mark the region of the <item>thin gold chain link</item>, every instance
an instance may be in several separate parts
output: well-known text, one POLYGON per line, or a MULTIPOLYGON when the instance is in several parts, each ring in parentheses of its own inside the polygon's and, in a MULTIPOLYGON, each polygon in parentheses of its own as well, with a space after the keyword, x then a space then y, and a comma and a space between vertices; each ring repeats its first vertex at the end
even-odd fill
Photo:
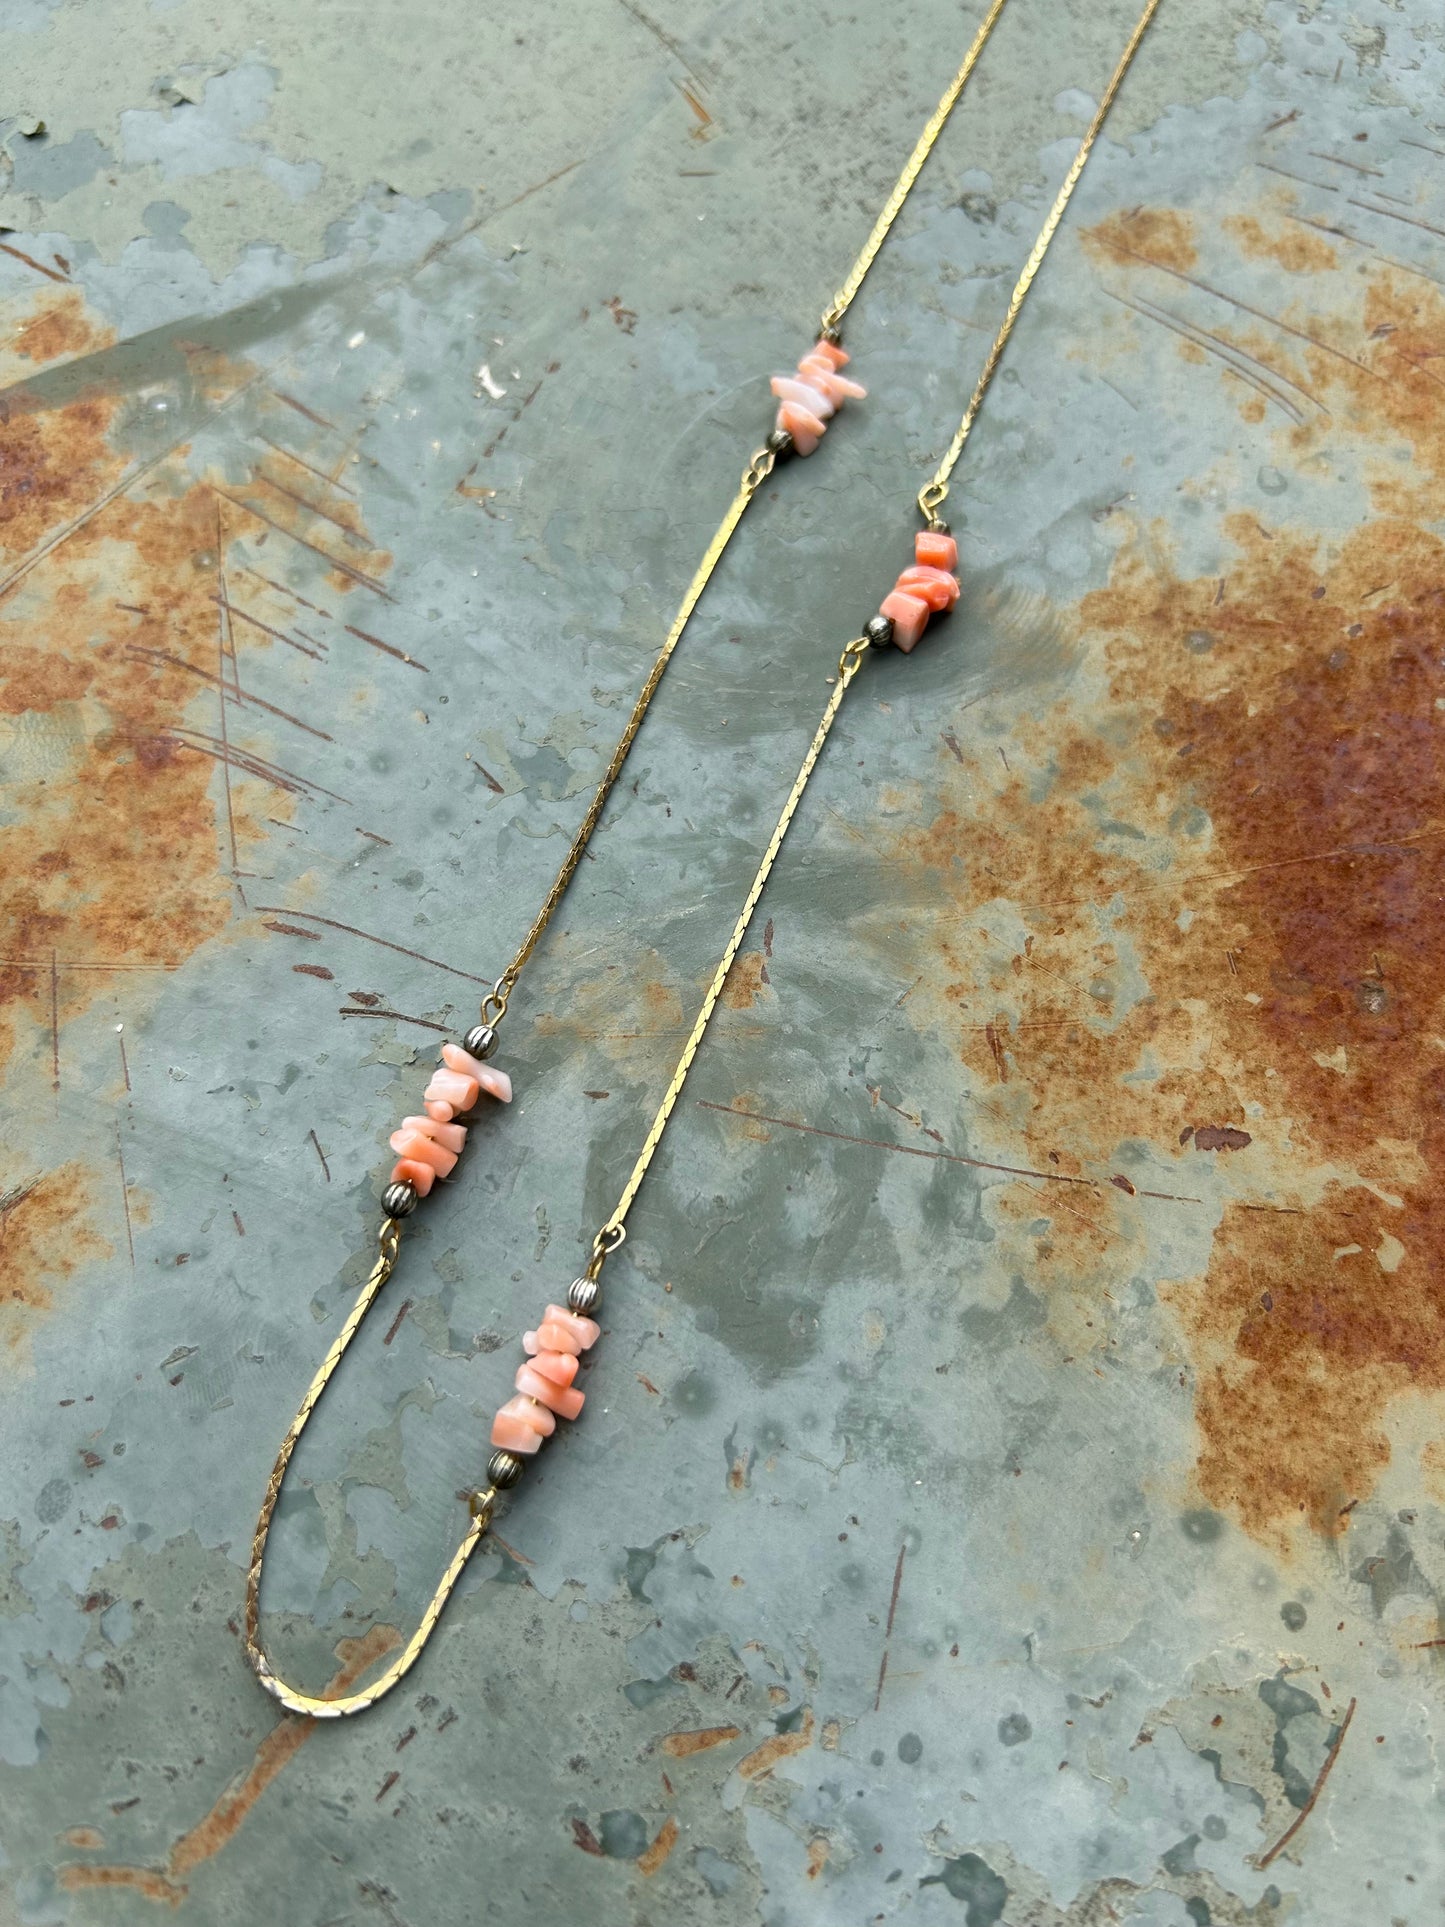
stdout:
POLYGON ((1006 0, 993 0, 959 69, 923 129, 919 139, 852 268, 820 319, 824 332, 837 327, 855 297, 950 116, 1003 9, 1006 0))
MULTIPOLYGON (((869 645, 860 638, 848 644, 839 660, 838 679, 801 765, 695 1021, 621 1196, 600 1232, 594 1246, 620 1233, 665 1131, 757 905, 816 764, 869 645)), ((609 1248, 614 1249, 622 1240, 618 1236, 609 1248)))
POLYGON ((659 686, 690 619, 751 500, 774 469, 776 456, 765 448, 754 455, 740 485, 691 580, 681 604, 555 878, 520 947, 482 1006, 484 1020, 495 1023, 504 1013, 512 990, 571 882, 659 686))
POLYGON ((1014 287, 1005 316, 989 350, 957 432, 935 474, 918 494, 918 505, 932 526, 938 522, 937 512, 948 493, 948 481, 968 439, 1021 310, 1132 60, 1160 1, 1148 1, 1120 57, 1077 152, 1014 287))
POLYGON ((276 1675, 262 1647, 260 1632, 260 1586, 266 1543, 293 1450, 355 1335, 396 1265, 400 1238, 400 1221, 387 1217, 378 1235, 379 1255, 346 1320, 313 1379, 297 1413, 280 1445, 265 1492, 252 1543, 246 1582, 244 1640, 247 1655, 262 1686, 289 1712, 313 1717, 336 1718, 367 1709, 392 1688, 411 1668, 423 1649, 455 1585, 489 1524, 495 1493, 490 1488, 473 1496, 471 1525, 443 1575, 416 1630, 398 1657, 364 1691, 329 1699, 308 1695, 287 1685, 276 1675))

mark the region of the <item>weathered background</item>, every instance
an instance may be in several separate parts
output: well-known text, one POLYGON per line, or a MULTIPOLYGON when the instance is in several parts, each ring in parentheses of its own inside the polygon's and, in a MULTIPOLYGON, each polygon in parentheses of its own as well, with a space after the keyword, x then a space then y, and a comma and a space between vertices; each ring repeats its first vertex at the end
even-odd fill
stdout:
MULTIPOLYGON (((1445 1648, 1444 1014, 1445 55, 1432 6, 1165 3, 1027 314, 956 486, 969 606, 916 656, 867 665, 610 1278, 588 1410, 517 1497, 407 1688, 342 1729, 278 1722, 239 1650, 242 1561, 274 1446, 367 1264, 388 1133, 522 931, 769 406, 975 23, 973 8, 593 0, 566 7, 7 0, 0 220, 0 849, 6 1102, 0 1289, 0 1921, 466 1927, 475 1922, 1362 1924, 1441 1921, 1445 1648)), ((505 1055, 520 1092, 406 1240, 403 1265, 296 1468, 267 1577, 274 1650, 302 1682, 353 1675, 413 1621, 457 1533, 523 1328, 564 1284, 620 1183, 825 692, 824 675, 908 550, 912 494, 942 445, 1133 8, 1016 0, 848 327, 869 401, 757 502, 668 680, 565 911, 514 1002, 505 1055)))

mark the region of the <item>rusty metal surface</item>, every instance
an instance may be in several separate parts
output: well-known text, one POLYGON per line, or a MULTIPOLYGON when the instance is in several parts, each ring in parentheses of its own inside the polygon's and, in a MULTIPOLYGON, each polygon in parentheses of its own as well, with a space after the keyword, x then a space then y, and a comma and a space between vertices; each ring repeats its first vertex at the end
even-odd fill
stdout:
MULTIPOLYGON (((365 1267, 386 1135, 522 930, 760 422, 970 24, 940 0, 898 10, 723 6, 353 12, 15 0, 0 9, 8 97, 0 235, 0 1021, 6 1058, 0 1284, 0 1922, 122 1927, 153 1919, 443 1927, 480 1920, 1384 1926, 1440 1920, 1445 1444, 1441 1249, 1445 414, 1445 49, 1427 8, 1166 5, 1032 303, 955 489, 969 606, 914 659, 877 663, 825 762, 618 1262, 586 1418, 529 1479, 406 1690, 344 1730, 276 1723, 238 1648, 241 1565, 273 1447, 365 1267)), ((423 1221, 282 1507, 270 1590, 280 1660, 308 1683, 355 1674, 414 1618, 453 1539, 521 1329, 565 1281, 624 1173, 847 637, 896 568, 913 490, 945 436, 1130 10, 1018 0, 849 326, 869 402, 757 503, 674 669, 566 910, 515 1004, 507 1050, 520 1097, 423 1221)))

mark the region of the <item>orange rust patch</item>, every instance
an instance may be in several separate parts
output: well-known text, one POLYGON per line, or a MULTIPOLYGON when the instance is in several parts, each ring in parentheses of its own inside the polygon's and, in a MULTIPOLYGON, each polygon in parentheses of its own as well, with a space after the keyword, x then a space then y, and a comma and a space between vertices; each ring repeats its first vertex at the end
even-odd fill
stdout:
POLYGON ((1141 257, 1161 265, 1184 271, 1193 270, 1198 258, 1190 216, 1181 211, 1165 208, 1138 207, 1118 211, 1081 233, 1085 245, 1095 257, 1126 266, 1141 257))
MULTIPOLYGON (((144 992, 147 972, 176 967, 227 924, 233 899, 231 878, 306 784, 307 745, 322 733, 306 717, 252 697, 246 686, 248 657, 290 639, 273 622, 251 618, 244 604, 268 578, 226 568, 227 549, 244 535, 254 554, 289 532, 325 566, 329 553, 311 509, 285 498, 268 525, 207 481, 193 482, 179 457, 148 471, 132 490, 113 495, 126 464, 109 439, 119 403, 93 394, 44 412, 19 393, 0 403, 0 743, 5 747, 13 820, 0 831, 0 874, 6 879, 0 935, 0 1060, 13 1057, 18 1019, 56 1082, 59 1031, 113 983, 106 967, 125 969, 132 1001, 144 992), (251 751, 259 729, 266 753, 251 751)), ((388 560, 358 535, 354 509, 317 482, 348 565, 363 575, 388 560)), ((232 394, 247 374, 195 349, 188 356, 192 380, 213 401, 232 394)), ((79 345, 87 324, 67 290, 51 308, 48 339, 79 345)))
POLYGON ((676 1819, 669 1816, 652 1842, 637 1859, 638 1869, 646 1878, 656 1873, 671 1853, 678 1839, 679 1829, 676 1819))
POLYGON ((1214 1239, 1207 1284, 1165 1288, 1190 1337, 1198 1375, 1196 1414, 1202 1440, 1198 1479, 1206 1496, 1231 1506, 1251 1531, 1263 1536, 1276 1521, 1294 1514, 1327 1536, 1342 1531, 1349 1506, 1369 1490, 1391 1455, 1380 1418, 1392 1393, 1440 1381, 1445 1362, 1445 1310, 1429 1290, 1392 1290, 1375 1257, 1382 1219, 1392 1215, 1369 1190, 1332 1185, 1309 1213, 1256 1213, 1229 1206, 1214 1239), (1303 1412, 1316 1400, 1325 1414, 1300 1435, 1303 1412))
POLYGON ((1254 215, 1235 214, 1224 218, 1220 225, 1237 243, 1242 254, 1250 258, 1271 260, 1290 273, 1303 274, 1325 271, 1338 267, 1338 253, 1325 237, 1313 229, 1287 222, 1267 227, 1254 215))
POLYGON ((582 975, 560 995, 555 1010, 540 1012, 535 1025, 542 1035, 610 1045, 628 1045, 641 1038, 673 1038, 684 1026, 683 1003, 677 989, 663 980, 661 959, 651 950, 639 960, 638 968, 610 964, 582 975))
POLYGON ((673 1758, 685 1758, 740 1737, 741 1729, 734 1725, 722 1725, 709 1728, 675 1733, 664 1736, 659 1743, 660 1750, 673 1758))
POLYGON ((87 1865, 83 1863, 71 1863, 61 1867, 57 1874, 58 1884, 68 1892, 96 1889, 124 1889, 132 1891, 151 1901, 177 1908, 186 1897, 186 1889, 173 1883, 156 1870, 124 1865, 87 1865))
POLYGON ((735 960, 720 1001, 727 1009, 742 1010, 751 1009, 770 982, 766 961, 762 952, 741 952, 735 960))
POLYGON ((78 290, 67 289, 37 297, 38 310, 15 328, 8 344, 9 352, 31 364, 43 364, 93 351, 111 345, 115 339, 114 331, 90 315, 78 290))
MULTIPOLYGON (((4 648, 0 655, 0 717, 26 717, 12 792, 17 819, 0 831, 0 870, 6 877, 0 1005, 27 1007, 42 1029, 65 1023, 105 985, 102 975, 67 970, 70 963, 164 966, 183 959, 223 926, 229 913, 229 889, 217 873, 217 827, 210 793, 214 760, 181 748, 171 731, 221 664, 216 593, 216 508, 209 489, 197 484, 180 496, 119 497, 87 522, 22 581, 4 613, 4 648)), ((0 504, 0 544, 13 562, 113 483, 119 466, 103 440, 112 404, 87 401, 0 424, 0 472, 11 478, 0 504), (9 492, 17 475, 30 475, 35 485, 20 496, 9 492)))
MULTIPOLYGON (((1277 431, 1281 458, 1307 468, 1350 444, 1380 513, 1336 539, 1238 514, 1223 521, 1227 555, 1219 575, 1188 579, 1171 567, 1167 531, 1139 531, 1121 547, 1109 584, 1075 612, 1088 648, 1077 689, 1041 718, 1014 712, 1006 770, 991 744, 939 753, 940 815, 884 857, 917 870, 916 899, 954 897, 904 1009, 923 1025, 950 1024, 990 1141, 1027 1147, 1017 1162, 1094 1180, 1095 1189, 1016 1185, 994 1205, 1015 1240, 1034 1239, 1035 1274, 1068 1352, 1101 1342, 1128 1244, 1143 1242, 1143 1210, 1185 1210, 1211 1159, 1237 1191, 1214 1238, 1207 1277, 1165 1287, 1197 1368, 1198 1489, 1260 1538, 1284 1545, 1295 1522, 1336 1534, 1388 1459, 1385 1408, 1397 1394, 1445 1392, 1445 1194, 1434 1180, 1445 1151, 1445 667, 1440 644, 1445 577, 1445 386, 1430 367, 1445 332, 1445 300, 1376 266, 1344 295, 1348 312, 1295 318, 1313 342, 1273 335, 1267 353, 1330 410, 1277 431), (1137 1197, 1110 1184, 1129 1140, 1148 1145, 1164 1179, 1131 1176, 1137 1197), (1120 1000, 1134 959, 1148 986, 1139 1001, 1120 1000)), ((1232 336, 1263 351, 1263 333, 1232 336)))
POLYGON ((748 1753, 737 1765, 735 1770, 744 1780, 753 1780, 770 1773, 781 1760, 806 1750, 813 1740, 814 1719, 811 1709, 805 1709, 802 1726, 796 1731, 776 1734, 748 1753))
POLYGON ((51 1310, 55 1285, 70 1277, 81 1264, 110 1257, 113 1247, 93 1229, 89 1219, 94 1208, 95 1175, 79 1162, 70 1162, 23 1184, 0 1201, 0 1342, 13 1351, 22 1343, 35 1317, 51 1310))
MULTIPOLYGON (((94 1866, 75 1862, 58 1868, 58 1883, 68 1891, 100 1887, 127 1888, 150 1900, 177 1907, 188 1897, 187 1876, 231 1841, 263 1793, 316 1730, 316 1719, 284 1716, 256 1749, 251 1764, 227 1789, 198 1825, 179 1838, 169 1852, 163 1870, 122 1865, 94 1866)), ((339 1640, 335 1651, 342 1662, 321 1696, 340 1697, 349 1691, 375 1663, 402 1646, 401 1634, 393 1627, 377 1623, 361 1636, 339 1640)))
MULTIPOLYGON (((393 559, 390 553, 375 546, 366 532, 358 503, 328 488, 323 480, 286 462, 262 463, 245 483, 228 492, 240 529, 262 542, 272 530, 288 535, 329 566, 326 581, 329 592, 339 598, 360 591, 369 600, 378 592, 387 602, 391 599, 380 584, 393 559)), ((401 653, 367 631, 364 637, 392 655, 401 653)))

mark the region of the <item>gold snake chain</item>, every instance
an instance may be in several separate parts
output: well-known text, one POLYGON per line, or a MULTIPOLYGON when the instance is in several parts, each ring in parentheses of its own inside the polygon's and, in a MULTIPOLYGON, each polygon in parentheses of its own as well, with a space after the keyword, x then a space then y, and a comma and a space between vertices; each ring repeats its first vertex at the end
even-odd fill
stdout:
MULTIPOLYGON (((410 1640, 395 1659, 363 1690, 326 1700, 289 1687, 273 1671, 260 1640, 259 1593, 266 1542, 290 1458, 300 1435, 396 1261, 401 1227, 399 1218, 387 1217, 379 1233, 379 1257, 337 1338, 326 1355, 277 1454, 258 1519, 247 1577, 244 1636, 246 1652, 263 1687, 288 1711, 310 1717, 337 1718, 367 1709, 389 1692, 414 1665, 492 1517, 498 1490, 492 1485, 470 1495, 471 1521, 410 1640)), ((625 1221, 654 1158, 798 807, 850 688, 870 650, 866 637, 848 642, 839 659, 836 681, 630 1175, 612 1211, 594 1238, 585 1275, 592 1282, 626 1237, 625 1221)), ((483 1017, 493 1021, 505 1011, 507 997, 566 889, 689 616, 752 496, 772 469, 771 450, 755 458, 696 574, 554 885, 520 950, 483 1007, 483 1017)), ((917 498, 930 528, 941 527, 937 512, 1028 293, 1159 1, 1147 0, 1018 279, 960 425, 938 470, 917 498)), ((970 74, 1005 0, 994 0, 957 75, 925 129, 852 271, 823 317, 825 327, 835 325, 853 299, 970 74)))

